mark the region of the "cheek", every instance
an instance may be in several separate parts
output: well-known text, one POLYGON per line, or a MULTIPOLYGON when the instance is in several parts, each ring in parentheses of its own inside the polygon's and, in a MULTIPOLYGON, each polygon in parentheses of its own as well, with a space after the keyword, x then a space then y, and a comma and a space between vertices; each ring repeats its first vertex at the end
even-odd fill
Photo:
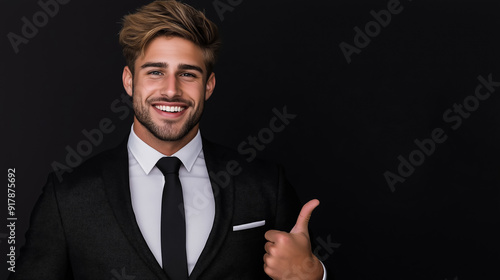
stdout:
POLYGON ((133 96, 134 100, 140 101, 144 101, 146 100, 156 92, 160 89, 157 85, 149 83, 136 83, 138 84, 134 84, 133 92, 133 96))
POLYGON ((137 77, 134 81, 135 86, 139 89, 140 89, 144 92, 148 92, 148 91, 156 89, 162 87, 162 79, 151 79, 147 77, 141 76, 142 77, 137 77))
POLYGON ((147 98, 147 96, 143 93, 145 92, 144 89, 138 86, 137 86, 133 88, 133 92, 132 97, 133 104, 140 104, 144 103, 147 98))
POLYGON ((143 106, 140 104, 142 104, 141 95, 136 91, 134 91, 132 97, 132 101, 134 108, 139 105, 139 106, 143 106))
POLYGON ((146 93, 155 91, 161 88, 161 84, 157 81, 146 81, 142 83, 141 86, 142 91, 146 93))
POLYGON ((190 98, 194 99, 192 100, 200 101, 204 100, 205 96, 205 87, 204 85, 196 84, 192 84, 184 88, 186 89, 184 91, 184 92, 189 94, 190 98))

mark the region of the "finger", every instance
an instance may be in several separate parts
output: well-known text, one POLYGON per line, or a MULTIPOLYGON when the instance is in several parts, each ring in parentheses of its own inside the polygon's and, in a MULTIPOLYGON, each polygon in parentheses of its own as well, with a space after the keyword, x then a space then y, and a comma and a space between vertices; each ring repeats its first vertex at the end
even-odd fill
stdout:
POLYGON ((290 232, 291 233, 304 233, 308 235, 308 224, 313 211, 319 204, 319 200, 315 199, 308 201, 304 206, 303 206, 297 219, 297 221, 295 225, 290 232))
POLYGON ((264 265, 268 266, 267 265, 268 260, 271 256, 267 253, 265 253, 263 256, 264 265))
POLYGON ((271 242, 266 242, 265 246, 263 247, 265 247, 265 251, 269 254, 271 253, 270 250, 271 252, 271 247, 275 244, 271 242))
POLYGON ((264 262, 263 268, 264 272, 272 279, 273 279, 271 275, 272 275, 272 271, 274 271, 265 263, 264 262))
POLYGON ((268 230, 265 234, 265 236, 264 236, 266 240, 273 243, 276 242, 277 238, 277 236, 284 232, 282 232, 277 230, 268 230))
POLYGON ((263 258, 264 260, 263 268, 265 273, 272 279, 276 279, 276 266, 277 264, 274 258, 267 254, 265 254, 263 258))

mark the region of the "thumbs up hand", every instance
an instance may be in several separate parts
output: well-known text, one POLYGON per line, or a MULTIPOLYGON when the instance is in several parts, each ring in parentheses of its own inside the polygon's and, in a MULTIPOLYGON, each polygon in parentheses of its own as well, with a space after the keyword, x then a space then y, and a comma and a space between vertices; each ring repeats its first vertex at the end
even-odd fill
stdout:
POLYGON ((265 233, 265 238, 269 241, 265 244, 264 267, 265 273, 273 279, 305 279, 309 280, 322 279, 323 273, 323 267, 317 257, 312 253, 308 227, 309 220, 313 211, 319 204, 318 199, 313 199, 303 206, 295 224, 290 233, 274 230, 270 230, 265 233))

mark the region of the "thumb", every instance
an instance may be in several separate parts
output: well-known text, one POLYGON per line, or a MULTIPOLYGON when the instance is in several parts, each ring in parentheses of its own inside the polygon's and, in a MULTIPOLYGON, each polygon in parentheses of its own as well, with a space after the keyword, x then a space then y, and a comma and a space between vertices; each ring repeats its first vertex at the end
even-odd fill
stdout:
POLYGON ((309 235, 308 228, 308 224, 313 211, 319 204, 319 200, 315 199, 313 199, 306 203, 302 208, 300 212, 295 225, 290 232, 291 233, 305 233, 308 237, 309 235))

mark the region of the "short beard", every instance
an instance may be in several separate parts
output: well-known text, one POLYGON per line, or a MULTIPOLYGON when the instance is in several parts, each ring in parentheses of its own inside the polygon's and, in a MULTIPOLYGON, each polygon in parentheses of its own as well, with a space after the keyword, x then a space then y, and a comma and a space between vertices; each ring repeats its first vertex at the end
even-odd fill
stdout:
MULTIPOLYGON (((203 113, 204 105, 203 100, 199 105, 199 107, 195 109, 194 115, 190 116, 178 132, 174 130, 173 126, 173 122, 166 120, 164 121, 163 125, 157 125, 152 119, 149 113, 149 107, 143 106, 139 99, 135 103, 133 100, 133 106, 135 114, 136 119, 153 135, 158 139, 164 141, 177 141, 183 139, 200 121, 203 113)), ((189 102, 178 100, 168 100, 164 98, 160 101, 170 102, 182 102, 188 104, 192 107, 192 104, 189 102)), ((161 100, 154 100, 159 101, 161 100)))

